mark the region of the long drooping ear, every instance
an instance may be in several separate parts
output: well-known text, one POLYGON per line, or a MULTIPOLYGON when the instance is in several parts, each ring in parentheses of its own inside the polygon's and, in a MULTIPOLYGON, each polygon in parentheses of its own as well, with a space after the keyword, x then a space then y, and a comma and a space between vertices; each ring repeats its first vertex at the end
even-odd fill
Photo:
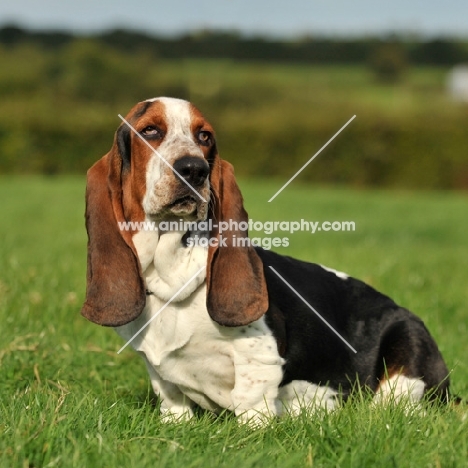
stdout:
POLYGON ((237 229, 219 233, 219 223, 225 221, 235 223, 248 222, 248 217, 243 205, 243 200, 235 179, 232 165, 216 156, 212 166, 210 179, 212 194, 211 214, 214 227, 209 237, 218 239, 218 246, 209 246, 207 272, 207 309, 212 319, 223 326, 238 326, 245 325, 260 318, 268 310, 268 298, 266 284, 261 260, 253 248, 243 242, 249 242, 246 231, 237 229))
POLYGON ((125 221, 122 204, 122 187, 121 182, 122 158, 115 143, 113 150, 90 168, 87 175, 86 206, 86 225, 88 236, 87 282, 86 299, 81 312, 83 316, 95 323, 106 326, 118 326, 126 324, 139 316, 145 305, 146 299, 140 264, 129 232, 119 230, 118 221, 125 221))

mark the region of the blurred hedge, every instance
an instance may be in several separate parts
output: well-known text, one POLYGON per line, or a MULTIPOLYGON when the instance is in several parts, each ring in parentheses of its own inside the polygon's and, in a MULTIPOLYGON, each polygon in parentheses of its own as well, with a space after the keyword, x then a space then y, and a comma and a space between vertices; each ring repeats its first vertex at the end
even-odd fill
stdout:
POLYGON ((79 38, 65 41, 59 48, 48 48, 25 41, 0 47, 0 172, 82 173, 111 147, 114 132, 120 122, 116 114, 125 114, 136 101, 159 95, 167 95, 191 99, 208 116, 217 130, 221 155, 235 164, 238 174, 288 178, 306 161, 355 113, 357 118, 301 176, 303 180, 323 183, 432 188, 468 188, 468 108, 451 101, 446 94, 445 85, 446 68, 424 68, 408 65, 393 83, 379 82, 369 65, 323 66, 304 64, 278 64, 229 60, 168 60, 143 47, 125 52, 102 40, 79 38))

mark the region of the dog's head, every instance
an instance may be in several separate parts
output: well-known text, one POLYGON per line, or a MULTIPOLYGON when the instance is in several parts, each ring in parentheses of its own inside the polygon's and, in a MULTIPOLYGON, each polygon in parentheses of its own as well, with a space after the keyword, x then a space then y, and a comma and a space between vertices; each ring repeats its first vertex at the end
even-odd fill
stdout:
MULTIPOLYGON (((218 225, 221 221, 247 222, 247 216, 231 164, 219 158, 213 128, 193 105, 183 100, 168 98, 158 98, 139 103, 132 109, 118 129, 111 150, 88 170, 86 198, 86 225, 88 233, 88 263, 86 300, 81 313, 87 318, 100 325, 117 326, 126 324, 139 316, 146 303, 145 284, 133 240, 136 230, 122 230, 123 223, 150 220, 186 220, 191 221, 212 220, 211 238, 219 239, 218 225)), ((207 258, 207 310, 214 321, 227 326, 245 325, 261 317, 269 307, 262 263, 252 247, 234 245, 233 240, 245 237, 247 232, 236 230, 223 234, 224 242, 210 242, 207 258)))

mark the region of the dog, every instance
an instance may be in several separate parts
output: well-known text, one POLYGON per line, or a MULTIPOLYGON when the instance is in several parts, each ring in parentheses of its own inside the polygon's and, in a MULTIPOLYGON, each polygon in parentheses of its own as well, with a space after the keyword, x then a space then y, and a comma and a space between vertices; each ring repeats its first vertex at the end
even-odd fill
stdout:
POLYGON ((359 280, 323 266, 304 262, 250 245, 247 231, 239 227, 248 220, 232 166, 219 157, 213 128, 194 105, 184 100, 163 97, 151 99, 135 105, 117 130, 111 150, 90 168, 87 175, 86 204, 86 224, 88 235, 87 288, 82 314, 92 322, 112 328, 143 357, 154 389, 160 399, 162 418, 171 420, 191 418, 196 405, 216 413, 230 409, 240 421, 256 425, 285 413, 298 414, 304 407, 316 411, 335 409, 359 387, 373 392, 375 401, 406 400, 414 405, 424 397, 445 401, 449 400, 449 373, 436 344, 421 320, 389 298, 359 280), (224 221, 234 227, 222 234, 219 227, 224 221))

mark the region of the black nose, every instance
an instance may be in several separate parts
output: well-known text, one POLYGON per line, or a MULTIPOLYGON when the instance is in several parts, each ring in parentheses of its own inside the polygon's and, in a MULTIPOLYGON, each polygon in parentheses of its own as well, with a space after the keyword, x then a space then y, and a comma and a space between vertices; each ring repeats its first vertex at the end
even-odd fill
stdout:
POLYGON ((173 167, 177 174, 184 178, 188 183, 194 186, 199 186, 203 184, 208 176, 209 172, 209 166, 207 162, 203 159, 199 157, 191 156, 183 156, 176 161, 173 165, 173 167))

